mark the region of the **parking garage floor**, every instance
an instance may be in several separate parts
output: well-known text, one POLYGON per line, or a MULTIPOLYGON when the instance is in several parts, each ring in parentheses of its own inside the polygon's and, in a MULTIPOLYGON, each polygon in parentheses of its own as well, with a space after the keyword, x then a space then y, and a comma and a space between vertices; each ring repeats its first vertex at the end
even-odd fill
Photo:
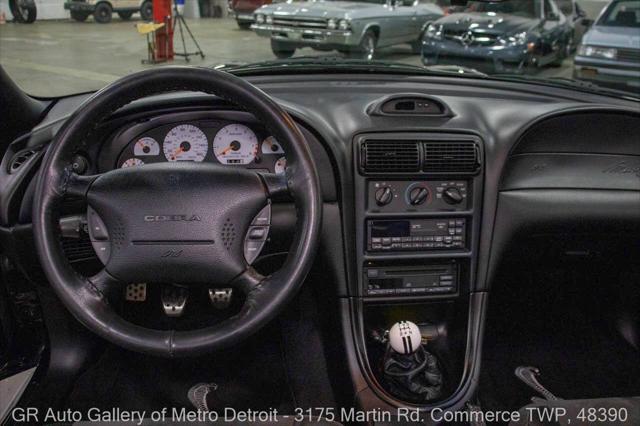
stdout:
MULTIPOLYGON (((70 20, 50 21, 38 21, 30 25, 8 23, 0 26, 0 63, 14 80, 24 89, 35 96, 53 96, 64 95, 97 89, 122 76, 141 69, 163 65, 145 65, 141 62, 146 56, 146 37, 137 33, 134 21, 121 21, 116 16, 110 24, 98 24, 91 21, 81 23, 70 20)), ((268 39, 259 37, 249 30, 240 30, 233 19, 201 19, 186 21, 204 51, 205 59, 194 55, 189 63, 193 65, 212 66, 232 62, 255 62, 274 59, 268 39)), ((409 45, 400 45, 380 50, 378 59, 420 65, 420 56, 412 54, 409 45)), ((572 64, 568 59, 561 68, 546 68, 539 73, 543 76, 553 76, 570 77, 572 64)), ((306 48, 297 50, 296 56, 327 54, 306 48)), ((177 52, 183 50, 177 30, 173 41, 177 52)), ((194 45, 187 40, 187 51, 194 51, 194 45)), ((186 64, 185 60, 179 57, 172 64, 186 64)))

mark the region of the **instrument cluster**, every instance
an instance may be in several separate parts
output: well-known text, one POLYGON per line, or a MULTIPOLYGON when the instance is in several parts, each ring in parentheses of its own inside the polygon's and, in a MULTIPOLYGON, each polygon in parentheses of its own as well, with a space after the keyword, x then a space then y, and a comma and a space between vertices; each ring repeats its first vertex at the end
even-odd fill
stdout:
POLYGON ((284 173, 286 166, 285 152, 276 139, 262 130, 239 123, 216 120, 206 120, 204 121, 166 124, 146 131, 129 142, 119 156, 117 162, 117 167, 136 167, 152 163, 186 161, 201 162, 205 161, 266 171, 279 174, 284 173))

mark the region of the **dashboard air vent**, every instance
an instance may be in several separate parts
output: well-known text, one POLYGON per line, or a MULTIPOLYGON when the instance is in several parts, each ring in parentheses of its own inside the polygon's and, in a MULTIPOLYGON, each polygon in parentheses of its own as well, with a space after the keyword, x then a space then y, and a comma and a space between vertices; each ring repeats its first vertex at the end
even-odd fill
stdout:
POLYGON ((441 142, 436 141, 432 142, 425 142, 423 146, 423 156, 424 154, 423 169, 425 173, 474 173, 478 171, 479 165, 479 155, 477 145, 472 141, 446 141, 441 142))
POLYGON ((10 162, 9 167, 9 173, 14 173, 37 152, 33 150, 28 149, 17 152, 13 157, 10 162))
POLYGON ((364 172, 371 173, 414 173, 419 171, 420 163, 419 146, 417 142, 411 141, 367 141, 362 144, 361 159, 361 165, 364 172))

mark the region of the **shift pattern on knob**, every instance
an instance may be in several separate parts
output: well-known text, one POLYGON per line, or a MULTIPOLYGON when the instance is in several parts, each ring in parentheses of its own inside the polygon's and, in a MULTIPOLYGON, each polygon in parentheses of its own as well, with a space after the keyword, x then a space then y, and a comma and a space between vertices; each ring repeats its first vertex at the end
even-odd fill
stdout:
POLYGON ((389 342, 393 350, 398 353, 407 355, 416 352, 421 346, 421 335, 420 330, 415 323, 408 321, 401 321, 394 324, 389 331, 389 342))

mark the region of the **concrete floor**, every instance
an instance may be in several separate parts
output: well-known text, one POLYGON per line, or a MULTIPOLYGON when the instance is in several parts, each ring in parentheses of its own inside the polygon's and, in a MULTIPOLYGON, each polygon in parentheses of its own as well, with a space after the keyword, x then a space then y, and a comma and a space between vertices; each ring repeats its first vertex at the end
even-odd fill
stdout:
MULTIPOLYGON (((135 21, 121 21, 116 15, 110 24, 96 24, 91 19, 83 23, 68 20, 62 21, 38 21, 30 25, 8 23, 0 26, 0 63, 12 78, 28 93, 38 96, 56 96, 98 89, 117 78, 138 70, 161 65, 142 65, 141 60, 146 57, 146 38, 135 31, 135 21)), ((187 21, 189 26, 196 37, 205 54, 204 60, 197 56, 191 58, 190 64, 208 66, 232 62, 255 62, 274 59, 268 39, 256 36, 252 31, 239 29, 233 19, 200 19, 187 21)), ((411 53, 408 44, 380 50, 380 59, 420 65, 420 57, 411 53)), ((562 68, 547 68, 540 73, 544 76, 571 77, 571 61, 567 60, 562 68)), ((306 48, 297 51, 295 56, 327 54, 306 48)), ((174 40, 176 51, 182 50, 177 32, 174 40)), ((183 58, 177 58, 172 64, 186 64, 183 58)), ((187 43, 187 49, 191 52, 194 48, 192 43, 187 43)))

